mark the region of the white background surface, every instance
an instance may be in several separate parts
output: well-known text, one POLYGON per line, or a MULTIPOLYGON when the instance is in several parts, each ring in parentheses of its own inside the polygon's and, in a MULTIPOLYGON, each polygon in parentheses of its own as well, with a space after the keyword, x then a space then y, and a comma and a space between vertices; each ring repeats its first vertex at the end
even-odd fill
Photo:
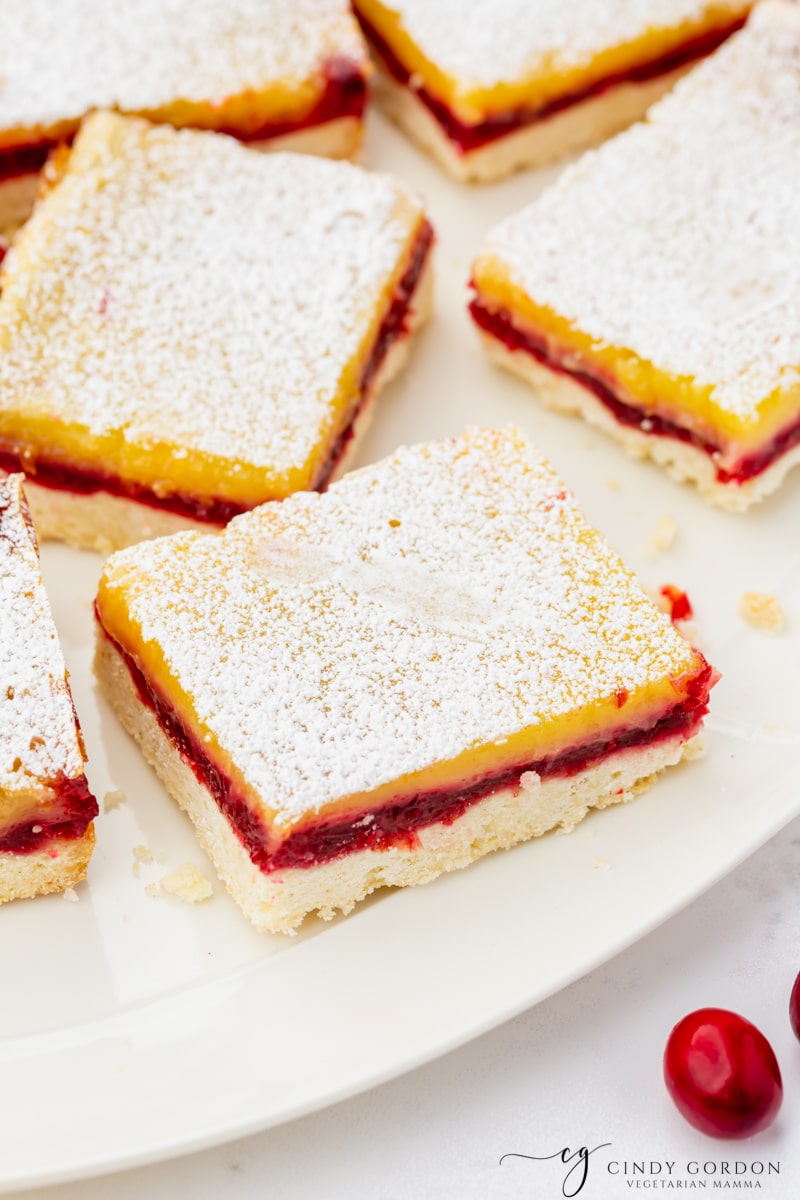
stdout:
MULTIPOLYGON (((340 1059, 370 1058, 374 1038, 394 1027, 391 1045, 410 1045, 431 1011, 472 1004, 464 989, 506 992, 502 980, 535 979, 547 957, 550 976, 582 969, 612 949, 616 940, 685 899, 798 807, 800 791, 800 573, 796 533, 800 471, 773 502, 744 519, 713 512, 650 466, 630 463, 606 438, 540 410, 526 388, 486 367, 464 312, 464 282, 484 229, 538 192, 543 176, 521 177, 495 189, 465 190, 450 184, 398 136, 373 122, 369 156, 425 191, 439 235, 437 317, 419 343, 409 372, 383 396, 360 461, 372 461, 403 441, 452 434, 469 421, 518 422, 548 451, 596 522, 651 585, 670 579, 687 587, 697 607, 701 645, 726 675, 716 694, 709 759, 674 776, 630 809, 602 814, 567 838, 493 857, 458 878, 366 905, 352 918, 320 934, 310 952, 284 956, 287 964, 317 963, 305 1013, 334 1011, 340 1059), (736 614, 736 599, 748 586, 777 592, 788 606, 789 630, 778 639, 745 628, 736 614), (676 550, 651 563, 646 542, 664 512, 675 514, 681 534, 676 550), (398 966, 404 969, 405 1005, 386 984, 398 966), (585 901, 578 903, 567 870, 573 870, 585 901), (382 1011, 372 1020, 372 985, 382 1011)), ((675 1162, 673 1178, 687 1182, 686 1162, 780 1161, 781 1175, 762 1179, 761 1196, 799 1197, 800 1058, 786 1015, 790 985, 800 965, 800 916, 797 899, 800 824, 796 821, 707 896, 607 965, 500 1029, 441 1060, 367 1094, 261 1135, 170 1164, 32 1193, 48 1200, 184 1196, 309 1200, 319 1198, 558 1197, 564 1172, 558 1164, 498 1159, 507 1152, 542 1154, 611 1142, 591 1160, 584 1198, 639 1194, 606 1173, 608 1161, 675 1162), (687 1011, 707 1004, 738 1008, 772 1039, 784 1070, 787 1098, 779 1125, 752 1144, 712 1143, 689 1130, 672 1110, 661 1083, 660 1060, 668 1030, 687 1011)), ((55 1101, 31 1077, 24 1056, 35 1041, 39 1072, 69 1098, 56 1100, 60 1127, 83 1125, 91 1150, 80 1161, 115 1159, 117 1142, 137 1144, 137 1130, 188 1103, 191 1129, 222 1108, 253 1110, 265 1061, 286 1084, 307 1059, 312 1030, 261 1021, 259 1051, 243 1022, 222 1062, 213 1041, 231 1029, 199 1024, 180 1076, 166 1061, 192 1031, 184 1019, 171 1044, 160 1049, 146 1002, 165 993, 203 996, 202 979, 231 978, 265 952, 222 896, 197 913, 143 899, 144 881, 130 874, 131 850, 139 842, 164 850, 172 866, 197 852, 184 822, 159 796, 138 753, 96 703, 88 663, 93 559, 50 546, 43 558, 81 715, 91 735, 95 787, 125 787, 131 802, 99 823, 98 851, 79 907, 48 900, 18 909, 6 922, 6 961, 28 985, 1 996, 9 1074, 0 1078, 1 1137, 11 1116, 48 1169, 48 1126, 36 1116, 55 1101), (102 1021, 117 1011, 138 1030, 132 1045, 146 1067, 134 1091, 119 1086, 130 1041, 110 1038, 104 1087, 89 1056, 94 1020, 102 1053, 102 1021), (58 1057, 73 1025, 90 1041, 58 1057)), ((437 1046, 448 1041, 442 1010, 433 1022, 437 1046)), ((11 1159, 21 1146, 11 1137, 4 1150, 11 1159)))
POLYGON ((498 1159, 509 1151, 543 1155, 564 1147, 613 1143, 593 1157, 581 1196, 588 1200, 613 1200, 630 1195, 684 1195, 683 1189, 632 1189, 606 1172, 611 1161, 674 1161, 673 1177, 687 1181, 686 1162, 779 1161, 780 1176, 763 1177, 761 1190, 714 1190, 711 1175, 702 1195, 752 1195, 789 1200, 800 1196, 800 1047, 790 1030, 786 1011, 792 982, 800 966, 800 822, 796 821, 699 901, 602 968, 504 1026, 436 1062, 356 1098, 272 1131, 177 1161, 106 1178, 27 1193, 43 1200, 165 1200, 169 1197, 218 1200, 444 1200, 558 1200, 564 1168, 560 1164, 498 1159), (752 1140, 719 1143, 694 1132, 672 1108, 661 1079, 661 1053, 672 1024, 688 1011, 710 1004, 737 1009, 769 1035, 784 1074, 784 1106, 773 1128, 752 1140))

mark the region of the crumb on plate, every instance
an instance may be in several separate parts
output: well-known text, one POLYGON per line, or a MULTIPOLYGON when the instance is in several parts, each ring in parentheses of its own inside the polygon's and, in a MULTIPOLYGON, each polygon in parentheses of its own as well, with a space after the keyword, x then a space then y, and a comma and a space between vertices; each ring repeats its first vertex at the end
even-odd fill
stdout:
POLYGON ((103 802, 104 813, 107 813, 117 808, 127 800, 125 792, 120 789, 106 791, 103 802))
POLYGON ((744 593, 740 598, 738 608, 740 616, 749 624, 756 628, 767 632, 778 633, 782 631, 785 623, 784 613, 778 598, 772 594, 752 591, 744 593))
POLYGON ((146 846, 141 844, 133 847, 133 875, 138 877, 141 864, 149 864, 154 862, 154 853, 146 846))
POLYGON ((170 874, 163 877, 160 881, 160 887, 163 892, 189 904, 199 903, 211 897, 214 890, 211 882, 192 862, 185 862, 170 874))
POLYGON ((687 762, 696 761, 705 757, 706 753, 706 747, 701 737, 697 736, 686 743, 683 753, 683 761, 687 762))
POLYGON ((667 551, 674 546, 678 533, 678 527, 676 519, 670 514, 665 514, 660 517, 648 542, 648 552, 651 557, 655 557, 659 554, 667 551))

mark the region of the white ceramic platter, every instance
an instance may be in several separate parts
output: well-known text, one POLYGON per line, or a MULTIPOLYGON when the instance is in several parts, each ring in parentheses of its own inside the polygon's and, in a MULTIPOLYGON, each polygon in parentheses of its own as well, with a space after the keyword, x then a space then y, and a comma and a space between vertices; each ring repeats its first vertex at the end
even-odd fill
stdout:
POLYGON ((368 142, 369 164, 398 173, 425 193, 439 235, 437 313, 416 347, 410 369, 381 399, 360 461, 372 461, 405 442, 452 434, 468 423, 518 423, 546 450, 594 520, 650 586, 672 581, 686 588, 696 608, 699 644, 725 675, 715 693, 706 760, 676 770, 634 805, 592 816, 570 836, 549 836, 420 889, 380 894, 330 925, 312 921, 296 939, 265 938, 252 931, 218 885, 214 900, 194 908, 145 894, 145 885, 188 859, 212 875, 191 831, 95 692, 91 672, 92 601, 100 560, 60 546, 44 547, 44 568, 90 754, 90 778, 97 795, 122 788, 128 801, 97 821, 97 850, 78 904, 53 896, 0 909, 2 980, 0 1003, 0 1187, 7 1189, 77 1177, 178 1154, 292 1118, 373 1085, 460 1044, 559 989, 642 935, 727 872, 800 811, 800 470, 777 497, 745 518, 711 511, 693 492, 668 482, 655 467, 629 462, 616 447, 578 422, 543 413, 526 387, 486 366, 464 309, 469 263, 489 225, 533 197, 556 172, 525 176, 495 187, 466 190, 449 183, 395 132, 373 117, 368 142), (737 615, 737 599, 749 589, 776 592, 786 608, 787 631, 772 637, 747 627, 737 615), (669 512, 680 529, 675 548, 651 561, 646 546, 659 518, 669 512), (134 871, 134 846, 147 846, 161 858, 134 871))

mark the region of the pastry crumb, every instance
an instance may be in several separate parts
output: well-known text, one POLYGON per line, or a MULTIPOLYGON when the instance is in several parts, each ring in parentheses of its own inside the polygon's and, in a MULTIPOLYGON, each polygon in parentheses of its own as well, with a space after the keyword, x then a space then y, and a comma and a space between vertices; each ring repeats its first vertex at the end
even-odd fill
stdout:
POLYGON ((746 592, 740 597, 738 609, 740 615, 749 625, 767 632, 778 633, 783 630, 785 622, 784 613, 781 605, 776 596, 770 593, 754 592, 746 592))
POLYGON ((119 789, 115 790, 110 790, 105 793, 103 804, 104 812, 107 813, 117 808, 126 801, 127 797, 124 791, 119 789))
POLYGON ((133 875, 138 878, 140 868, 142 864, 149 864, 154 862, 154 857, 153 852, 146 846, 141 844, 133 847, 133 875))
POLYGON ((534 792, 541 784, 541 778, 535 771, 526 771, 521 774, 519 782, 522 789, 526 792, 534 792))
POLYGON ((152 898, 156 898, 160 897, 161 893, 159 885, 156 883, 149 883, 144 889, 146 894, 152 898))
POLYGON ((621 487, 620 482, 616 479, 609 479, 607 482, 607 486, 609 490, 614 492, 619 491, 621 487))
POLYGON ((600 857, 595 857, 593 861, 593 865, 596 870, 607 871, 610 869, 611 865, 608 861, 600 857))
POLYGON ((62 899, 68 902, 75 903, 79 901, 79 896, 73 887, 66 887, 62 893, 62 899))
POLYGON ((660 517, 648 542, 648 553, 651 558, 655 558, 659 554, 667 551, 674 546, 678 533, 678 527, 676 519, 670 514, 665 514, 660 517))
POLYGON ((698 737, 696 737, 686 744, 683 753, 683 761, 689 762, 696 761, 705 757, 706 753, 706 748, 704 742, 698 737))
POLYGON ((182 864, 173 872, 160 880, 160 887, 163 892, 189 904, 199 903, 211 897, 214 890, 210 880, 192 863, 187 862, 182 864))

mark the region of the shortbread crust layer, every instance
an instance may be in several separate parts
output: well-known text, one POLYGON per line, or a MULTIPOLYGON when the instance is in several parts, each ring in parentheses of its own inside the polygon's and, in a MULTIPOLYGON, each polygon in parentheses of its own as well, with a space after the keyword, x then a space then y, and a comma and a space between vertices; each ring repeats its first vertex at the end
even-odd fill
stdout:
POLYGON ((684 682, 686 696, 647 726, 619 729, 612 737, 575 745, 547 757, 508 766, 497 774, 433 792, 404 795, 378 809, 359 809, 342 819, 334 818, 293 831, 278 844, 248 801, 248 797, 211 758, 200 740, 185 727, 169 702, 143 674, 130 654, 108 637, 99 622, 98 638, 110 644, 101 646, 96 657, 102 678, 115 654, 126 669, 141 704, 149 709, 160 729, 211 796, 245 848, 252 862, 264 873, 316 867, 331 860, 366 849, 383 851, 396 847, 415 848, 421 832, 432 824, 453 825, 467 810, 506 789, 519 787, 521 778, 531 776, 539 783, 584 774, 610 758, 624 759, 626 752, 644 747, 655 751, 663 742, 671 751, 675 744, 687 742, 696 735, 707 712, 708 693, 715 675, 704 659, 697 675, 684 682))
POLYGON ((398 83, 389 72, 378 68, 374 85, 377 103, 388 116, 423 148, 455 179, 466 184, 496 181, 522 170, 544 166, 573 152, 595 145, 630 125, 669 90, 688 68, 684 67, 645 82, 620 83, 610 94, 600 93, 557 112, 545 119, 522 126, 469 152, 462 152, 447 136, 428 108, 421 103, 413 90, 398 83))
MULTIPOLYGON (((40 494, 48 488, 79 496, 104 495, 191 521, 220 524, 254 505, 304 489, 321 489, 338 470, 386 373, 386 357, 412 334, 428 312, 432 231, 417 197, 392 179, 302 155, 257 156, 219 135, 167 129, 109 113, 88 120, 73 147, 54 164, 54 181, 4 262, 0 320, 0 464, 25 470, 40 494)), ((74 544, 97 545, 91 533, 74 544)))
POLYGON ((95 669, 103 691, 120 721, 139 744, 147 761, 191 820, 200 843, 236 903, 257 929, 264 932, 291 934, 311 912, 328 921, 338 913, 349 913, 360 900, 382 887, 416 886, 467 866, 491 852, 507 849, 558 828, 568 832, 591 811, 630 801, 653 784, 660 772, 700 752, 699 739, 679 734, 648 745, 610 753, 596 763, 566 775, 540 779, 527 771, 510 786, 502 786, 448 819, 416 827, 413 835, 387 840, 378 848, 359 848, 313 865, 304 864, 266 872, 258 866, 218 805, 215 794, 159 720, 154 708, 145 702, 125 660, 111 640, 99 632, 95 669))
MULTIPOLYGON (((611 377, 602 375, 591 362, 582 362, 574 351, 555 347, 551 337, 518 327, 509 311, 492 309, 476 299, 470 303, 470 314, 486 340, 487 349, 494 361, 525 378, 532 378, 533 369, 518 360, 527 356, 538 366, 575 385, 602 406, 613 424, 597 418, 596 409, 589 399, 574 398, 563 389, 564 401, 553 399, 552 406, 582 413, 589 420, 616 434, 615 425, 619 427, 619 440, 624 442, 626 431, 639 431, 645 440, 636 443, 643 453, 651 453, 649 444, 663 439, 678 443, 703 457, 685 459, 677 449, 674 454, 686 465, 682 477, 696 482, 710 499, 724 507, 739 511, 777 487, 780 480, 776 477, 773 486, 765 489, 756 486, 768 472, 800 445, 800 417, 777 431, 765 444, 733 460, 726 445, 653 410, 640 408, 611 377)), ((548 387, 538 389, 547 400, 548 387)), ((554 394, 559 384, 554 380, 550 393, 554 394)), ((663 457, 653 451, 652 458, 663 457)))
POLYGON ((24 854, 0 851, 0 903, 63 891, 85 879, 95 843, 94 827, 90 824, 85 833, 77 838, 50 838, 41 849, 24 854))
MULTIPOLYGON (((427 221, 423 221, 410 252, 407 266, 395 290, 360 375, 357 394, 349 421, 332 446, 328 456, 308 485, 308 490, 323 491, 340 472, 344 461, 351 453, 362 413, 386 379, 382 367, 393 346, 409 337, 428 316, 429 298, 421 294, 430 289, 430 281, 421 287, 434 241, 433 229, 427 221)), ((251 506, 226 500, 207 499, 178 494, 159 494, 149 488, 124 481, 118 476, 100 471, 73 467, 37 454, 34 459, 23 450, 14 452, 0 441, 0 470, 8 472, 27 472, 28 480, 39 488, 85 496, 102 495, 129 501, 177 518, 181 523, 224 524, 251 506)), ((42 531, 37 519, 38 534, 44 538, 57 536, 48 523, 42 531)), ((115 548, 122 548, 128 540, 112 539, 115 548)), ((164 532, 174 532, 178 524, 167 528, 164 532)))
MULTIPOLYGON (((602 78, 575 90, 560 95, 541 105, 528 109, 521 107, 494 114, 483 121, 470 124, 460 120, 456 112, 422 85, 412 87, 413 95, 438 123, 443 133, 459 154, 467 155, 532 124, 548 119, 565 110, 608 92, 623 84, 646 84, 661 76, 673 76, 676 71, 688 68, 715 50, 744 24, 746 17, 740 17, 723 27, 706 32, 654 59, 602 78)), ((414 73, 403 65, 387 42, 362 14, 358 16, 369 42, 376 52, 382 66, 398 84, 409 89, 414 73)))
POLYGON ((366 96, 367 63, 364 45, 348 5, 341 0, 232 0, 221 6, 213 0, 145 0, 113 6, 91 0, 62 0, 58 10, 59 53, 52 50, 52 6, 45 0, 30 0, 24 11, 0 13, 0 48, 3 88, 0 98, 0 171, 4 174, 39 169, 47 148, 73 137, 83 117, 95 109, 111 109, 179 127, 191 126, 229 133, 248 141, 277 137, 342 118, 361 120, 366 96))
MULTIPOLYGON (((81 493, 39 484, 33 476, 26 477, 26 491, 39 540, 61 540, 71 545, 94 550, 104 555, 142 541, 170 535, 191 528, 203 533, 214 527, 213 523, 191 519, 186 514, 103 491, 81 493)), ((432 266, 429 255, 413 296, 413 305, 407 311, 403 332, 391 344, 375 377, 341 443, 339 455, 322 490, 347 470, 374 415, 376 395, 404 368, 409 355, 412 336, 428 317, 431 309, 433 285, 432 266)))
POLYGON ((83 875, 94 842, 92 822, 99 811, 85 776, 85 753, 58 642, 41 576, 36 540, 22 487, 22 476, 0 479, 0 902, 65 888, 83 875))
MULTIPOLYGON (((670 14, 675 27, 658 27, 657 5, 653 6, 654 29, 643 30, 641 13, 631 11, 627 39, 622 25, 615 28, 612 17, 605 28, 601 16, 593 48, 589 34, 585 54, 569 48, 571 11, 564 9, 563 29, 544 27, 539 34, 540 75, 527 77, 518 53, 508 49, 506 70, 521 74, 498 81, 499 64, 489 65, 482 81, 468 55, 491 57, 491 38, 487 44, 479 12, 452 13, 454 45, 459 46, 449 54, 441 38, 444 18, 421 13, 418 6, 391 5, 365 0, 354 7, 381 70, 377 94, 389 115, 439 160, 453 175, 464 180, 489 180, 526 166, 536 166, 611 135, 637 119, 686 70, 713 51, 745 22, 750 3, 699 6, 670 14), (618 45, 603 39, 620 38, 618 45), (548 56, 548 38, 554 39, 548 56)), ((508 14, 498 10, 493 19, 502 25, 508 14)), ((539 14, 527 12, 533 30, 539 14)), ((526 70, 531 71, 536 57, 532 54, 526 70)), ((527 44, 522 30, 519 42, 527 44)))
POLYGON ((470 810, 519 784, 532 785, 589 773, 606 761, 691 741, 700 726, 715 675, 704 659, 683 640, 582 520, 572 497, 516 432, 469 431, 462 439, 403 450, 382 464, 350 474, 323 496, 302 494, 237 518, 218 536, 183 535, 139 545, 108 560, 97 595, 97 670, 113 705, 126 678, 123 722, 138 737, 136 712, 169 743, 257 870, 265 876, 320 868, 368 850, 383 854, 413 847, 431 825, 452 826, 470 810))
POLYGON ((598 399, 594 391, 585 386, 570 374, 556 371, 542 364, 531 354, 508 349, 504 343, 486 334, 481 334, 485 351, 490 361, 518 376, 533 388, 539 400, 556 411, 579 416, 615 439, 632 458, 652 460, 677 482, 693 484, 706 500, 720 508, 741 513, 769 496, 779 488, 792 468, 800 464, 800 444, 789 450, 758 475, 736 484, 717 482, 717 469, 711 456, 690 442, 667 436, 656 436, 635 426, 620 423, 605 404, 598 399))
POLYGON ((797 278, 792 266, 799 252, 800 206, 792 167, 800 150, 800 71, 800 11, 795 5, 769 0, 756 8, 747 25, 651 110, 646 120, 571 167, 536 203, 493 228, 473 268, 472 314, 494 359, 533 382, 546 404, 581 413, 610 432, 636 456, 649 455, 677 477, 695 481, 709 500, 740 512, 775 489, 798 458, 800 443, 800 347, 796 336, 797 278))
MULTIPOLYGON (((346 122, 347 140, 331 139, 332 152, 328 156, 336 158, 352 157, 359 148, 364 110, 367 97, 367 82, 363 67, 345 60, 332 60, 323 70, 325 81, 323 93, 307 114, 292 120, 268 120, 258 127, 244 131, 235 125, 223 124, 203 125, 205 129, 234 137, 245 143, 258 143, 260 148, 266 148, 263 143, 275 143, 275 148, 288 149, 287 139, 305 132, 346 122)), ((77 123, 69 133, 56 138, 44 138, 16 146, 0 144, 0 184, 19 177, 38 173, 46 163, 51 152, 63 143, 72 141, 78 127, 77 123)), ((319 139, 319 153, 323 153, 324 140, 319 139)))

